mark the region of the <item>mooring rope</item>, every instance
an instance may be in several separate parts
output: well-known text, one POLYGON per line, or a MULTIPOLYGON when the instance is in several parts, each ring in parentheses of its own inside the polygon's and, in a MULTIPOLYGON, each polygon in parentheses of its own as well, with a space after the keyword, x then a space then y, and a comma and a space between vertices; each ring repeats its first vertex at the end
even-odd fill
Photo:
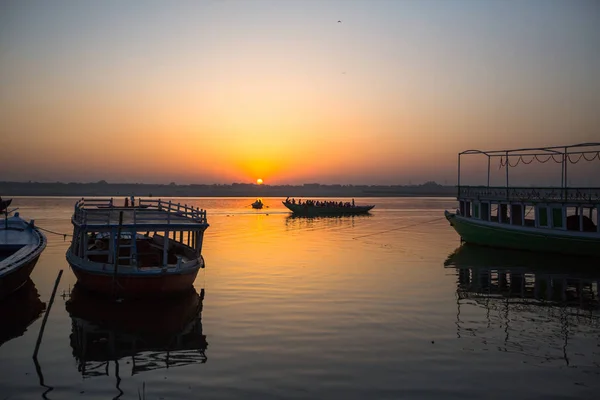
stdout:
POLYGON ((53 231, 48 229, 43 228, 37 225, 36 224, 36 228, 37 228, 43 231, 57 235, 62 236, 64 237, 62 238, 66 241, 67 236, 72 236, 71 234, 67 234, 53 231))
POLYGON ((393 231, 400 230, 416 226, 429 223, 434 222, 441 220, 446 219, 445 215, 444 217, 440 217, 430 220, 424 222, 420 222, 407 225, 383 231, 367 234, 354 237, 351 239, 357 239, 365 237, 372 236, 389 232, 393 231))

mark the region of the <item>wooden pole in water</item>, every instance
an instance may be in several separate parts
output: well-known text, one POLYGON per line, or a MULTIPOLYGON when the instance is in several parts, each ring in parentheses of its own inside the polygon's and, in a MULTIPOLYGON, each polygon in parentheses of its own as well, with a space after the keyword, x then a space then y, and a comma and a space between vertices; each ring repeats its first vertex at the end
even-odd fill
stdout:
POLYGON ((43 320, 37 340, 36 345, 33 356, 35 360, 37 357, 38 351, 41 344, 42 339, 44 330, 55 296, 58 285, 62 276, 63 271, 62 268, 59 272, 55 282, 54 288, 45 314, 43 320))

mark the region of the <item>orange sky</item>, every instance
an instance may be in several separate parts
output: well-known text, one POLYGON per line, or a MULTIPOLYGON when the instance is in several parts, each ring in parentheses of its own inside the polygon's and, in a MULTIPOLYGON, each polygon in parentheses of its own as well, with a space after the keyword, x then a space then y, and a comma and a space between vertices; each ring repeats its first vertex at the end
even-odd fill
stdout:
POLYGON ((534 1, 513 3, 456 1, 392 2, 384 1, 327 2, 244 1, 182 2, 178 7, 158 2, 50 3, 9 1, 0 5, 0 132, 4 152, 1 180, 74 181, 213 183, 254 182, 260 177, 268 184, 331 183, 407 184, 433 180, 455 184, 457 152, 469 148, 501 148, 556 145, 600 140, 600 121, 597 108, 600 103, 600 13, 595 3, 572 2, 544 4, 534 1))

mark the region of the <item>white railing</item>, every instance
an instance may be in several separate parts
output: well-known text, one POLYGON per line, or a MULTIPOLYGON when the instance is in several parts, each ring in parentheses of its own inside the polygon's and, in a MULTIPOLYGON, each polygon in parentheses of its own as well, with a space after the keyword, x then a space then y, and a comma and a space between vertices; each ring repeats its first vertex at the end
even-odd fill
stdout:
POLYGON ((551 202, 567 202, 596 204, 600 203, 600 188, 575 188, 521 187, 509 187, 461 186, 458 189, 458 199, 469 198, 483 200, 512 201, 551 202))
POLYGON ((162 201, 163 200, 140 199, 138 204, 139 208, 136 210, 149 210, 147 211, 158 210, 167 213, 169 217, 174 216, 188 218, 200 223, 206 223, 206 210, 195 207, 185 204, 162 201))
POLYGON ((126 211, 133 220, 133 224, 148 223, 162 221, 170 224, 186 219, 199 223, 207 223, 207 219, 206 210, 186 204, 176 203, 169 201, 146 199, 137 199, 137 204, 133 207, 116 205, 112 198, 108 199, 92 199, 82 198, 76 202, 74 210, 73 221, 79 224, 109 224, 114 211, 126 211))

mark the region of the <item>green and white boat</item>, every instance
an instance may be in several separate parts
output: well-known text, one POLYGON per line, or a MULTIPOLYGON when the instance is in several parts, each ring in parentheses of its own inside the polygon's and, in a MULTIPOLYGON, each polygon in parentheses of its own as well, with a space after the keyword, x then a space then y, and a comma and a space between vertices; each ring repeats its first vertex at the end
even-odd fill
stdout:
MULTIPOLYGON (((600 257, 600 187, 568 187, 568 165, 581 161, 600 162, 600 143, 585 143, 568 146, 489 151, 469 150, 458 153, 458 194, 459 208, 454 212, 445 211, 445 216, 464 242, 495 247, 600 257), (561 187, 509 187, 509 167, 515 167, 520 163, 529 164, 534 161, 542 163, 552 161, 561 165, 561 187), (461 158, 466 155, 482 155, 488 158, 487 186, 469 186, 461 185, 461 158), (502 187, 490 186, 490 165, 493 158, 500 158, 500 166, 506 168, 506 185, 502 187)), ((594 167, 592 178, 598 179, 600 170, 594 167)))

